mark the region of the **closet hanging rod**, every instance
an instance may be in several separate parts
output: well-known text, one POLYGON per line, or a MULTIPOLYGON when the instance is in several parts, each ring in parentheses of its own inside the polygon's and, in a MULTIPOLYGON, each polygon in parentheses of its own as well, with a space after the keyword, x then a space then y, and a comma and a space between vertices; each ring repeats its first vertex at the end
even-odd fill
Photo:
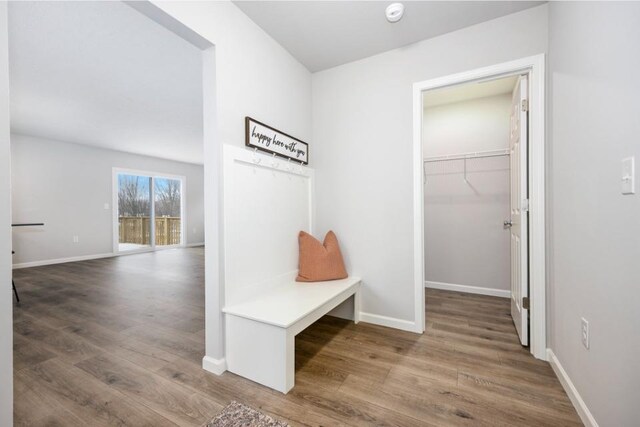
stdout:
POLYGON ((460 160, 480 158, 494 157, 509 156, 509 152, 508 148, 503 150, 496 150, 481 152, 474 152, 451 155, 428 157, 423 160, 424 164, 425 163, 454 160, 460 160))

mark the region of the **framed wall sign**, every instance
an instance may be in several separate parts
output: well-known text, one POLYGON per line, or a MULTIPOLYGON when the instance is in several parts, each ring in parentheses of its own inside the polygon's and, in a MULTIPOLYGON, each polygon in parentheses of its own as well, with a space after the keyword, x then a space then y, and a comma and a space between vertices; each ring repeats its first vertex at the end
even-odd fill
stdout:
POLYGON ((248 147, 289 159, 302 163, 306 165, 309 163, 309 151, 308 144, 287 134, 262 123, 249 117, 245 117, 245 130, 246 134, 245 145, 248 147))

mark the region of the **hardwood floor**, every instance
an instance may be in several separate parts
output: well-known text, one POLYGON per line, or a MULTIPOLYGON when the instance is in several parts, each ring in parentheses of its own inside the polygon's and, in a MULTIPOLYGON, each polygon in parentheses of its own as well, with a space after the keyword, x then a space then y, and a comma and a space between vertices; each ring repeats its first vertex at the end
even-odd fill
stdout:
POLYGON ((287 396, 230 373, 218 377, 201 369, 204 341, 203 249, 191 248, 18 270, 14 274, 22 303, 14 308, 15 425, 56 426, 101 426, 105 425, 156 426, 197 426, 207 421, 234 399, 292 424, 315 426, 564 426, 583 425, 548 364, 534 359, 519 345, 509 314, 509 300, 492 297, 427 290, 427 330, 424 336, 361 323, 357 324, 326 316, 296 337, 296 386, 287 396))

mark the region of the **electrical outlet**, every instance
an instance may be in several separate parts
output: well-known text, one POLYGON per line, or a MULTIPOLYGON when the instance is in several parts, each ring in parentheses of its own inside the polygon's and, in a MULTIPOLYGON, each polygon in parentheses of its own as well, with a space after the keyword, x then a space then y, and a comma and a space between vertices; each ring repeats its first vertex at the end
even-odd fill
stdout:
POLYGON ((589 323, 585 318, 581 318, 581 337, 583 346, 587 349, 589 349, 589 323))
POLYGON ((73 236, 73 243, 79 243, 79 236, 73 236))
POLYGON ((110 208, 110 207, 109 203, 104 203, 103 209, 104 208, 105 210, 109 210, 110 208))

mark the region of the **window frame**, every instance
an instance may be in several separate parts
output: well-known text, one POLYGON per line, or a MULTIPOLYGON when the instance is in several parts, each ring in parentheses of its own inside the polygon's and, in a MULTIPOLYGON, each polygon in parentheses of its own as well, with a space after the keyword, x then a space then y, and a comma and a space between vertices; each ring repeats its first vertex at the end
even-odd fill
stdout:
POLYGON ((186 176, 167 173, 149 171, 118 167, 112 167, 112 249, 114 254, 129 254, 149 252, 160 250, 178 248, 186 246, 186 234, 187 226, 186 203, 187 180, 186 176), (118 192, 119 189, 118 176, 122 174, 146 177, 150 178, 150 235, 151 244, 147 247, 129 250, 120 250, 119 245, 119 215, 118 192), (160 246, 156 245, 155 214, 155 198, 156 194, 155 189, 156 185, 155 182, 158 178, 163 179, 179 180, 181 184, 180 193, 180 214, 181 222, 180 227, 181 243, 173 245, 164 245, 160 246))

